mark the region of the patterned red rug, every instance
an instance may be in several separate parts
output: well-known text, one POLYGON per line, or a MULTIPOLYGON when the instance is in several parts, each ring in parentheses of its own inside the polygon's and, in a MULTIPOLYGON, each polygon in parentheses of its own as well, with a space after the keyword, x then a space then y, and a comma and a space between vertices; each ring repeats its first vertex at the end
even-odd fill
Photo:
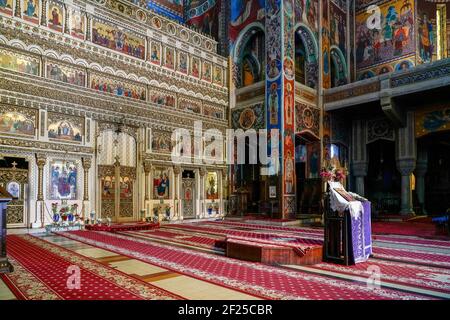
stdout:
POLYGON ((8 274, 0 274, 0 276, 18 299, 29 300, 150 300, 183 299, 183 298, 116 270, 91 259, 87 258, 38 238, 28 235, 11 235, 7 237, 8 245, 8 254, 15 271, 8 274), (69 285, 77 282, 71 282, 69 268, 79 267, 80 273, 79 288, 69 285))
POLYGON ((98 231, 117 232, 130 231, 145 230, 149 230, 156 229, 160 227, 159 223, 136 222, 131 222, 133 223, 122 223, 112 224, 109 226, 105 224, 87 225, 85 227, 86 230, 98 231))
POLYGON ((366 283, 344 280, 303 272, 289 270, 256 263, 252 263, 228 258, 212 254, 160 244, 153 244, 151 241, 133 238, 119 234, 84 231, 58 233, 63 236, 140 260, 155 265, 206 281, 268 299, 331 299, 336 300, 343 299, 356 300, 361 299, 365 300, 392 299, 428 299, 431 298, 417 293, 409 293, 387 288, 368 287, 366 283))

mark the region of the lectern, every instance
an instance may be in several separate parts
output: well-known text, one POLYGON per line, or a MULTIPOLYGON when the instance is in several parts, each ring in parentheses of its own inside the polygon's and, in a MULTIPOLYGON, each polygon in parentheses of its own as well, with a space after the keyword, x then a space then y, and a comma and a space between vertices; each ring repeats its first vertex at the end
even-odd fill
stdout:
POLYGON ((6 211, 7 205, 12 199, 11 195, 2 187, 0 187, 0 273, 5 273, 13 271, 13 267, 8 261, 6 253, 6 211))

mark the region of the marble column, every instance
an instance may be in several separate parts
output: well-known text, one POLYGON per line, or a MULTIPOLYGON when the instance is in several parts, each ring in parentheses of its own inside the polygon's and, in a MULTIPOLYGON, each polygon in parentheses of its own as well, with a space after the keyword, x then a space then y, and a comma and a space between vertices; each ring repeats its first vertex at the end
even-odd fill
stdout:
POLYGON ((415 125, 414 122, 414 112, 408 112, 406 116, 406 127, 401 127, 397 130, 396 141, 396 158, 397 168, 401 175, 401 208, 400 213, 403 215, 414 215, 412 194, 411 181, 411 176, 416 166, 416 142, 414 130, 415 125))
POLYGON ((88 205, 89 199, 89 171, 91 167, 92 163, 92 159, 90 158, 82 158, 82 165, 84 173, 83 180, 84 184, 83 189, 83 199, 82 218, 83 222, 85 217, 89 216, 89 212, 85 212, 89 209, 88 205))
POLYGON ((428 165, 428 151, 424 148, 419 148, 418 153, 418 158, 416 164, 415 172, 416 180, 416 192, 419 204, 421 208, 423 214, 427 214, 425 207, 425 176, 427 171, 428 165))
POLYGON ((40 214, 41 226, 43 229, 45 222, 44 209, 44 196, 43 187, 44 189, 43 182, 44 169, 47 159, 47 158, 45 154, 37 153, 36 156, 36 162, 38 169, 38 184, 37 199, 38 205, 37 209, 40 210, 40 214))

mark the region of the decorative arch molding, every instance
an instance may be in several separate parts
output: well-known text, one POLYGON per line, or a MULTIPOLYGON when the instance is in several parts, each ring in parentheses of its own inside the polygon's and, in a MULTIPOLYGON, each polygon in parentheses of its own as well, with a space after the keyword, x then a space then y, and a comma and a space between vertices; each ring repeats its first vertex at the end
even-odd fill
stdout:
POLYGON ((302 23, 297 23, 294 30, 296 30, 295 32, 299 37, 302 42, 306 52, 306 68, 305 72, 306 76, 306 86, 313 88, 317 88, 318 81, 319 77, 319 65, 318 61, 319 53, 319 47, 316 39, 314 34, 308 26, 302 23))
POLYGON ((337 75, 336 80, 337 86, 343 85, 348 83, 348 72, 346 60, 342 52, 338 46, 332 45, 330 49, 330 54, 331 60, 335 67, 337 71, 337 75))
POLYGON ((236 40, 236 42, 233 51, 233 61, 234 63, 238 63, 243 53, 243 51, 252 35, 256 33, 257 31, 261 31, 264 35, 265 37, 265 28, 263 24, 259 22, 255 22, 248 25, 241 31, 236 40))
POLYGON ((16 48, 24 50, 27 50, 27 48, 26 44, 22 42, 23 41, 17 39, 13 39, 8 42, 8 46, 9 45, 16 48))

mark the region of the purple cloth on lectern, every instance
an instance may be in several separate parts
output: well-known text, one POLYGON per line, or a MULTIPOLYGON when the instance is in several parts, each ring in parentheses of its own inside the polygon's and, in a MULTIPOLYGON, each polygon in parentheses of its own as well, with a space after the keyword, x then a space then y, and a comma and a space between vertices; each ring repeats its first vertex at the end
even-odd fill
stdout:
POLYGON ((363 212, 355 217, 350 214, 351 220, 351 241, 353 257, 353 262, 358 263, 367 261, 372 252, 371 225, 371 204, 368 200, 362 203, 363 212))

